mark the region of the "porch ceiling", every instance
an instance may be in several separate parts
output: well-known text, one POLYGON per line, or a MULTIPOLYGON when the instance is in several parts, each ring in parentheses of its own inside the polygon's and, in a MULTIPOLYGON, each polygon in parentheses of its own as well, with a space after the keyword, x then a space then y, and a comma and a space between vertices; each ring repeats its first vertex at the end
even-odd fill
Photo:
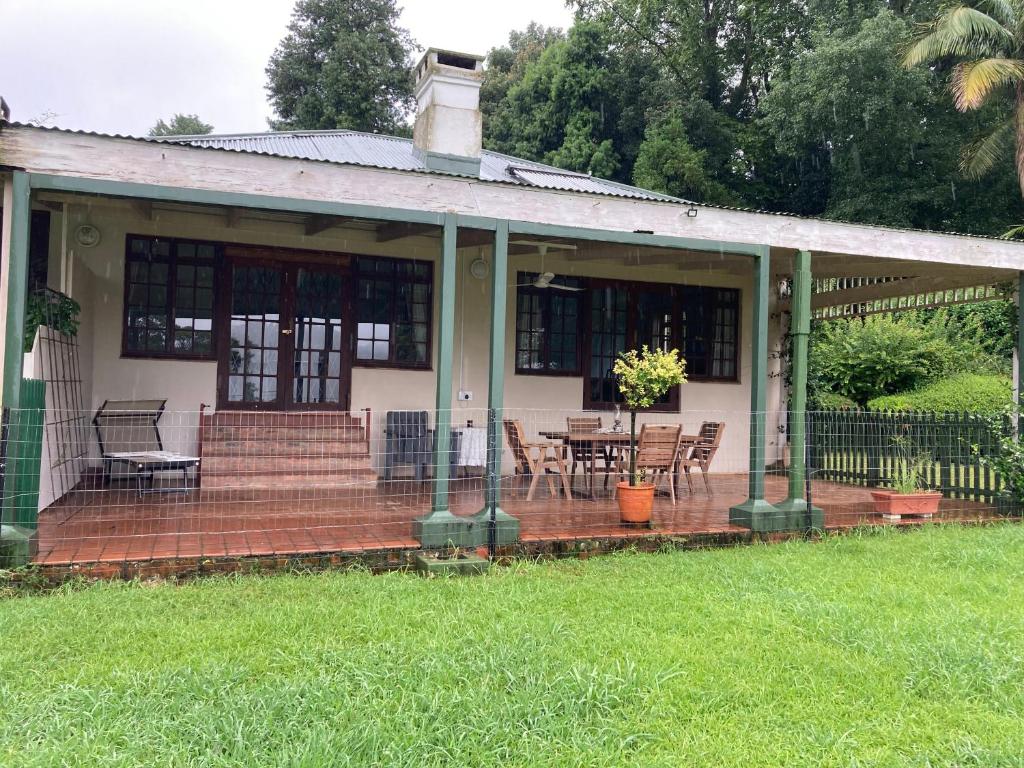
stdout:
MULTIPOLYGON (((875 257, 829 251, 813 253, 812 268, 815 285, 812 308, 820 317, 834 317, 989 300, 1006 295, 998 285, 1017 280, 1017 270, 930 262, 911 259, 875 257)), ((416 242, 423 246, 440 248, 441 228, 435 225, 379 221, 366 218, 148 200, 79 193, 41 191, 36 194, 37 203, 56 210, 64 205, 117 207, 149 222, 171 213, 212 217, 220 226, 241 231, 271 222, 288 225, 308 239, 311 248, 332 246, 329 239, 348 234, 377 244, 416 242)), ((693 273, 749 274, 752 267, 751 257, 726 251, 713 252, 547 236, 513 235, 509 242, 509 256, 548 254, 581 266, 589 262, 633 267, 654 266, 693 273)), ((457 246, 461 249, 485 246, 493 242, 493 231, 460 227, 457 246)), ((774 277, 781 280, 792 274, 794 249, 772 248, 771 268, 774 277)))

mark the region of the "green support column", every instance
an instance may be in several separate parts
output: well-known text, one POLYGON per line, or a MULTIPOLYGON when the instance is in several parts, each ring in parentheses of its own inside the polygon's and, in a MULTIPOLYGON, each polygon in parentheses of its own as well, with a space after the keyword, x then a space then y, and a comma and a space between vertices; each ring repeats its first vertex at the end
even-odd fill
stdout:
POLYGON ((813 506, 809 511, 805 495, 806 469, 806 416, 808 361, 808 344, 810 332, 812 275, 811 268, 811 254, 807 251, 799 251, 795 258, 791 304, 791 384, 788 423, 790 454, 788 498, 777 506, 780 518, 779 525, 788 531, 807 527, 820 529, 824 527, 823 511, 813 506))
POLYGON ((490 543, 489 531, 493 522, 495 547, 514 543, 519 537, 519 521, 504 511, 500 505, 500 487, 502 448, 502 426, 505 366, 506 314, 508 287, 508 221, 499 221, 496 228, 493 250, 491 293, 491 321, 488 400, 487 473, 484 507, 474 516, 474 521, 477 543, 481 545, 490 543))
POLYGON ((28 174, 21 172, 13 172, 12 195, 9 214, 5 212, 5 226, 10 226, 9 235, 10 251, 4 268, 8 270, 6 320, 2 398, 2 405, 15 409, 19 408, 23 360, 26 303, 27 297, 29 236, 30 228, 30 191, 28 174))
MULTIPOLYGON (((7 297, 2 396, 2 406, 12 409, 11 426, 13 436, 17 438, 22 420, 21 403, 26 302, 27 298, 28 260, 30 221, 30 188, 28 174, 14 171, 10 188, 11 195, 4 194, 4 227, 9 243, 9 252, 2 268, 7 271, 7 297)), ((16 477, 7 476, 0 514, 0 568, 27 564, 33 554, 36 542, 34 526, 26 526, 17 507, 16 477)), ((17 466, 18 440, 8 442, 8 467, 17 466)))
POLYGON ((1024 384, 1024 270, 1018 274, 1017 317, 1018 322, 1016 355, 1017 375, 1017 422, 1018 435, 1024 434, 1024 384))
POLYGON ((750 441, 748 498, 744 503, 730 509, 730 523, 747 527, 756 532, 776 531, 779 514, 775 507, 764 499, 765 479, 767 382, 768 330, 768 308, 770 284, 770 247, 760 246, 754 260, 753 310, 752 325, 752 359, 750 379, 751 402, 750 407, 750 441))
POLYGON ((452 514, 449 508, 449 483, 452 405, 452 374, 454 361, 455 309, 457 270, 457 223, 455 214, 446 214, 444 221, 441 258, 440 315, 438 333, 438 353, 436 367, 435 438, 433 454, 433 487, 431 513, 413 522, 413 534, 425 549, 469 545, 467 521, 452 514))

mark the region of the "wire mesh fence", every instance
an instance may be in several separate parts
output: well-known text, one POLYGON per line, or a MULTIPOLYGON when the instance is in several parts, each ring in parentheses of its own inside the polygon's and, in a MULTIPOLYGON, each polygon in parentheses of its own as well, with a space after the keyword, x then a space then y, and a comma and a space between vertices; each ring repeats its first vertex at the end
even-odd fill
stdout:
MULTIPOLYGON (((715 535, 742 540, 750 531, 735 523, 731 510, 761 488, 767 501, 778 504, 790 494, 791 463, 781 440, 769 439, 763 468, 750 475, 750 414, 746 411, 645 413, 637 418, 637 464, 645 479, 657 484, 650 524, 624 525, 619 512, 616 484, 629 481, 630 414, 543 409, 507 409, 499 416, 485 409, 460 408, 438 414, 429 411, 349 412, 168 411, 159 400, 106 402, 94 412, 49 414, 42 408, 5 409, 4 519, 38 528, 38 562, 52 564, 417 549, 416 521, 445 510, 461 518, 499 507, 518 521, 517 546, 551 542, 715 535), (67 456, 70 450, 52 441, 81 438, 81 432, 42 428, 57 423, 90 424, 80 462, 61 462, 58 472, 40 456, 67 456)), ((809 414, 808 486, 814 506, 824 509, 826 529, 878 523, 871 489, 889 486, 908 454, 896 441, 913 438, 914 456, 928 452, 921 484, 943 492, 939 518, 979 519, 994 516, 1000 478, 977 470, 976 452, 995 451, 997 436, 973 419, 823 412, 809 414)), ((900 521, 915 522, 929 518, 909 513, 900 521)))

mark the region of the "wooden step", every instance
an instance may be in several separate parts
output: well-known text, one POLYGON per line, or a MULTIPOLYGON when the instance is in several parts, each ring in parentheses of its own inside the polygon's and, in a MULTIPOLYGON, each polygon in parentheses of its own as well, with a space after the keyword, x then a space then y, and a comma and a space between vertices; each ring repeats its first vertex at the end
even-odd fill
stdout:
POLYGON ((364 440, 322 440, 314 438, 302 439, 273 439, 261 438, 248 440, 204 440, 203 449, 203 457, 262 457, 269 459, 285 456, 291 457, 336 458, 368 456, 370 452, 368 442, 364 440))
POLYGON ((202 473, 206 475, 219 473, 260 474, 332 474, 344 474, 357 471, 372 470, 372 458, 367 454, 357 456, 337 457, 305 456, 276 456, 272 457, 250 456, 204 456, 202 460, 202 473))
POLYGON ((233 472, 203 472, 201 480, 201 489, 229 489, 233 488, 260 489, 278 491, 320 489, 330 488, 337 489, 365 489, 377 487, 377 474, 371 468, 343 473, 333 472, 320 473, 316 472, 290 473, 286 471, 274 471, 252 474, 233 472))
POLYGON ((360 426, 305 427, 295 426, 237 426, 224 425, 203 427, 203 444, 227 441, 249 442, 304 441, 308 443, 364 441, 366 431, 360 426))

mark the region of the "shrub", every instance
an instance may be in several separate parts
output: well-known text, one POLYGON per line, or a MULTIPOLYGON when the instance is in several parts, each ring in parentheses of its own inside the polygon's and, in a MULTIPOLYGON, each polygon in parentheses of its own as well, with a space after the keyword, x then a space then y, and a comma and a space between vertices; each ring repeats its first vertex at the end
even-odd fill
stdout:
POLYGON ((821 325, 811 346, 811 368, 817 372, 817 379, 829 391, 843 395, 862 405, 873 398, 916 389, 933 379, 947 375, 957 369, 962 357, 947 337, 944 329, 935 324, 919 322, 916 318, 900 319, 882 315, 875 315, 859 319, 830 321, 821 325))
POLYGON ((858 407, 856 402, 846 396, 830 392, 820 392, 815 395, 813 407, 820 410, 835 410, 852 409, 858 407))
POLYGON ((990 415, 1002 413, 1013 403, 1012 382, 1003 376, 962 373, 909 392, 874 398, 867 403, 868 408, 874 410, 946 412, 966 412, 990 415))

